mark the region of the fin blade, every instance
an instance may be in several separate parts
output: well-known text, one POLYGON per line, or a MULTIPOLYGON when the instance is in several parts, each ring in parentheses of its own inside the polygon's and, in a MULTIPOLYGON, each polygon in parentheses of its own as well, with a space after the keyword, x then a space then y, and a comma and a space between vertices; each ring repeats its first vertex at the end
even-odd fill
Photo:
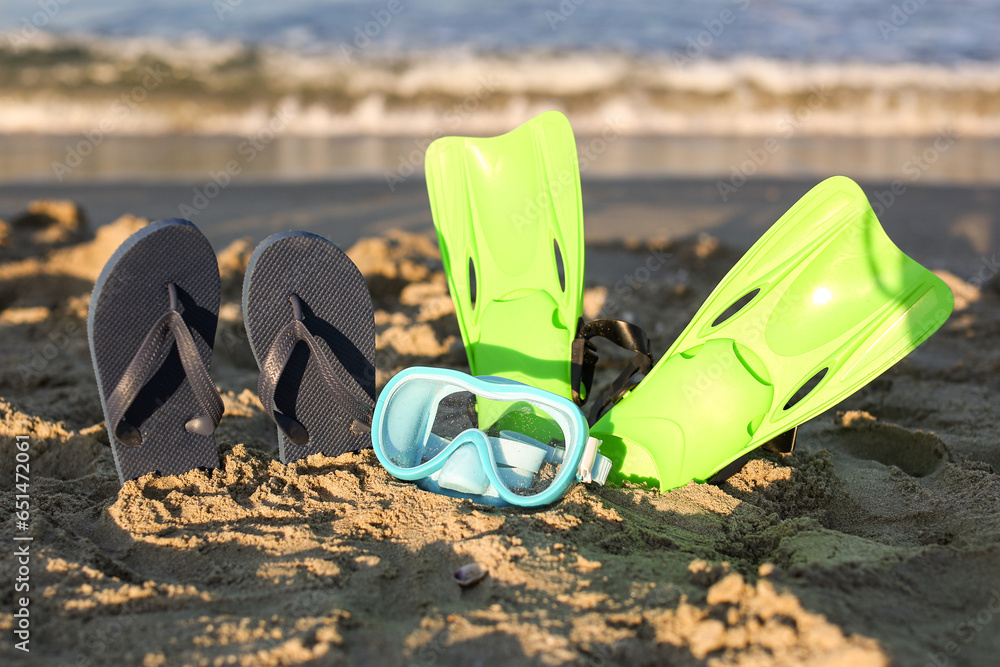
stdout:
MULTIPOLYGON (((926 340, 946 320, 954 305, 951 291, 938 277, 902 252, 886 235, 860 186, 845 177, 835 177, 818 184, 773 225, 724 278, 679 337, 640 384, 590 430, 599 437, 614 437, 644 447, 656 458, 658 442, 643 442, 641 429, 630 426, 636 407, 672 392, 668 360, 716 339, 730 339, 738 349, 751 349, 773 385, 774 394, 758 428, 737 454, 730 442, 714 441, 705 433, 699 446, 717 448, 716 469, 686 471, 683 479, 664 482, 676 485, 691 479, 705 479, 731 461, 826 410, 864 386, 926 340), (800 400, 789 405, 792 395, 825 369, 818 383, 800 400), (727 319, 719 317, 751 292, 754 296, 727 319)), ((708 384, 733 381, 725 372, 714 378, 699 378, 708 384)), ((688 418, 680 412, 670 417, 682 425, 688 418)), ((696 423, 681 430, 698 430, 696 423)))
POLYGON ((504 135, 485 138, 444 137, 433 142, 427 150, 426 173, 432 212, 448 280, 473 373, 536 379, 535 385, 569 397, 571 345, 582 309, 584 246, 581 190, 575 142, 569 122, 562 113, 546 112, 504 135), (537 330, 534 336, 513 336, 515 328, 496 324, 530 315, 537 330), (474 306, 468 277, 470 258, 474 265, 476 289, 474 306), (556 308, 545 316, 538 316, 538 303, 549 300, 556 308), (545 377, 534 378, 535 361, 546 367, 545 377), (552 359, 565 360, 554 373, 549 366, 552 359), (477 355, 476 349, 494 351, 477 355), (509 349, 510 355, 497 353, 509 349))
POLYGON ((933 334, 947 319, 953 308, 953 294, 946 284, 928 271, 928 279, 916 288, 906 300, 872 317, 865 327, 843 345, 830 359, 830 372, 809 395, 785 413, 779 405, 775 405, 772 416, 755 435, 751 445, 763 444, 776 435, 814 417, 835 405, 872 381, 911 352, 933 334))

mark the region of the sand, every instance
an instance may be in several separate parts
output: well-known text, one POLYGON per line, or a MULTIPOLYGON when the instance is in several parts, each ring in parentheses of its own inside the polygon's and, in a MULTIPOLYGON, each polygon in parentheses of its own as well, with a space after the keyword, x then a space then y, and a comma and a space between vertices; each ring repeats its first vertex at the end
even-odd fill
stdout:
MULTIPOLYGON (((561 502, 543 510, 493 509, 429 494, 389 477, 370 450, 334 458, 317 456, 286 466, 276 460, 275 434, 254 393, 257 374, 240 320, 239 289, 252 241, 237 241, 220 252, 224 302, 212 374, 224 396, 227 412, 217 432, 221 469, 163 478, 149 475, 119 488, 87 349, 85 313, 93 281, 116 246, 145 222, 128 215, 91 233, 75 206, 35 204, 32 213, 0 225, 0 471, 3 555, 0 559, 0 663, 41 665, 566 665, 988 665, 1000 651, 1000 454, 997 444, 1000 294, 990 280, 975 285, 943 272, 958 297, 955 316, 930 341, 867 388, 801 428, 795 454, 761 453, 722 486, 692 485, 665 493, 641 487, 574 487, 561 502), (30 654, 14 648, 16 549, 27 534, 30 544, 30 654), (14 460, 19 434, 30 439, 30 527, 18 529, 14 509, 14 460), (454 570, 473 561, 484 565, 489 575, 468 590, 453 583, 454 570)), ((629 317, 649 331, 656 351, 663 352, 739 254, 730 245, 704 234, 652 243, 601 242, 588 248, 589 276, 585 314, 629 317), (645 282, 634 278, 651 253, 665 261, 645 282)), ((356 243, 348 252, 366 275, 377 309, 379 387, 398 369, 418 363, 468 369, 435 243, 428 235, 388 232, 356 243)), ((620 357, 609 351, 599 376, 609 382, 620 357)))

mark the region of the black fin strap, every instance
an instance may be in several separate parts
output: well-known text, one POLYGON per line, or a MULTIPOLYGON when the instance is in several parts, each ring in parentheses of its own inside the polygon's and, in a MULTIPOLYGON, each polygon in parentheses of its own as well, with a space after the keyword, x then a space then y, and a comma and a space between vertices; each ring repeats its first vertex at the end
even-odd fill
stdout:
POLYGON ((637 372, 648 373, 652 366, 649 341, 644 331, 636 325, 625 321, 609 319, 596 319, 584 325, 581 320, 577 335, 572 345, 571 383, 574 401, 579 405, 585 404, 591 392, 596 365, 599 358, 591 338, 598 337, 603 338, 622 348, 637 353, 591 410, 591 422, 595 421, 599 414, 608 404, 616 402, 631 388, 629 381, 637 372))
POLYGON ((775 453, 784 454, 789 454, 794 450, 797 434, 797 426, 789 430, 781 433, 777 435, 770 440, 761 445, 761 448, 775 453))

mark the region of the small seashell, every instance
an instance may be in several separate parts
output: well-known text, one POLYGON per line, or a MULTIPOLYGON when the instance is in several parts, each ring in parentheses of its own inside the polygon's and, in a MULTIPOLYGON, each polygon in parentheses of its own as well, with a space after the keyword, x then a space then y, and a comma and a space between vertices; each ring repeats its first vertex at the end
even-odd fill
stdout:
POLYGON ((463 587, 469 587, 474 585, 483 579, 488 573, 487 568, 478 562, 473 562, 460 567, 454 574, 454 579, 457 584, 463 587))

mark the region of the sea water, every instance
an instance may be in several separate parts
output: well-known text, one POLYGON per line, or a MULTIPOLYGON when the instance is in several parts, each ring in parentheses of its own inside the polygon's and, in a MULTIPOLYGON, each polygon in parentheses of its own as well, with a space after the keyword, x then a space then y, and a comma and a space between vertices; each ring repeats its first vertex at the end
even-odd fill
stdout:
POLYGON ((725 0, 601 2, 597 0, 462 2, 415 0, 251 2, 247 0, 116 1, 35 0, 0 4, 0 180, 58 183, 120 178, 194 180, 234 162, 240 178, 300 180, 365 176, 387 180, 422 173, 422 152, 434 137, 452 134, 487 135, 506 131, 546 108, 566 112, 580 138, 584 177, 654 175, 726 176, 826 174, 833 170, 863 177, 895 178, 909 162, 949 136, 948 155, 926 174, 928 181, 991 182, 1000 174, 1000 39, 1000 2, 908 0, 902 2, 725 0))

